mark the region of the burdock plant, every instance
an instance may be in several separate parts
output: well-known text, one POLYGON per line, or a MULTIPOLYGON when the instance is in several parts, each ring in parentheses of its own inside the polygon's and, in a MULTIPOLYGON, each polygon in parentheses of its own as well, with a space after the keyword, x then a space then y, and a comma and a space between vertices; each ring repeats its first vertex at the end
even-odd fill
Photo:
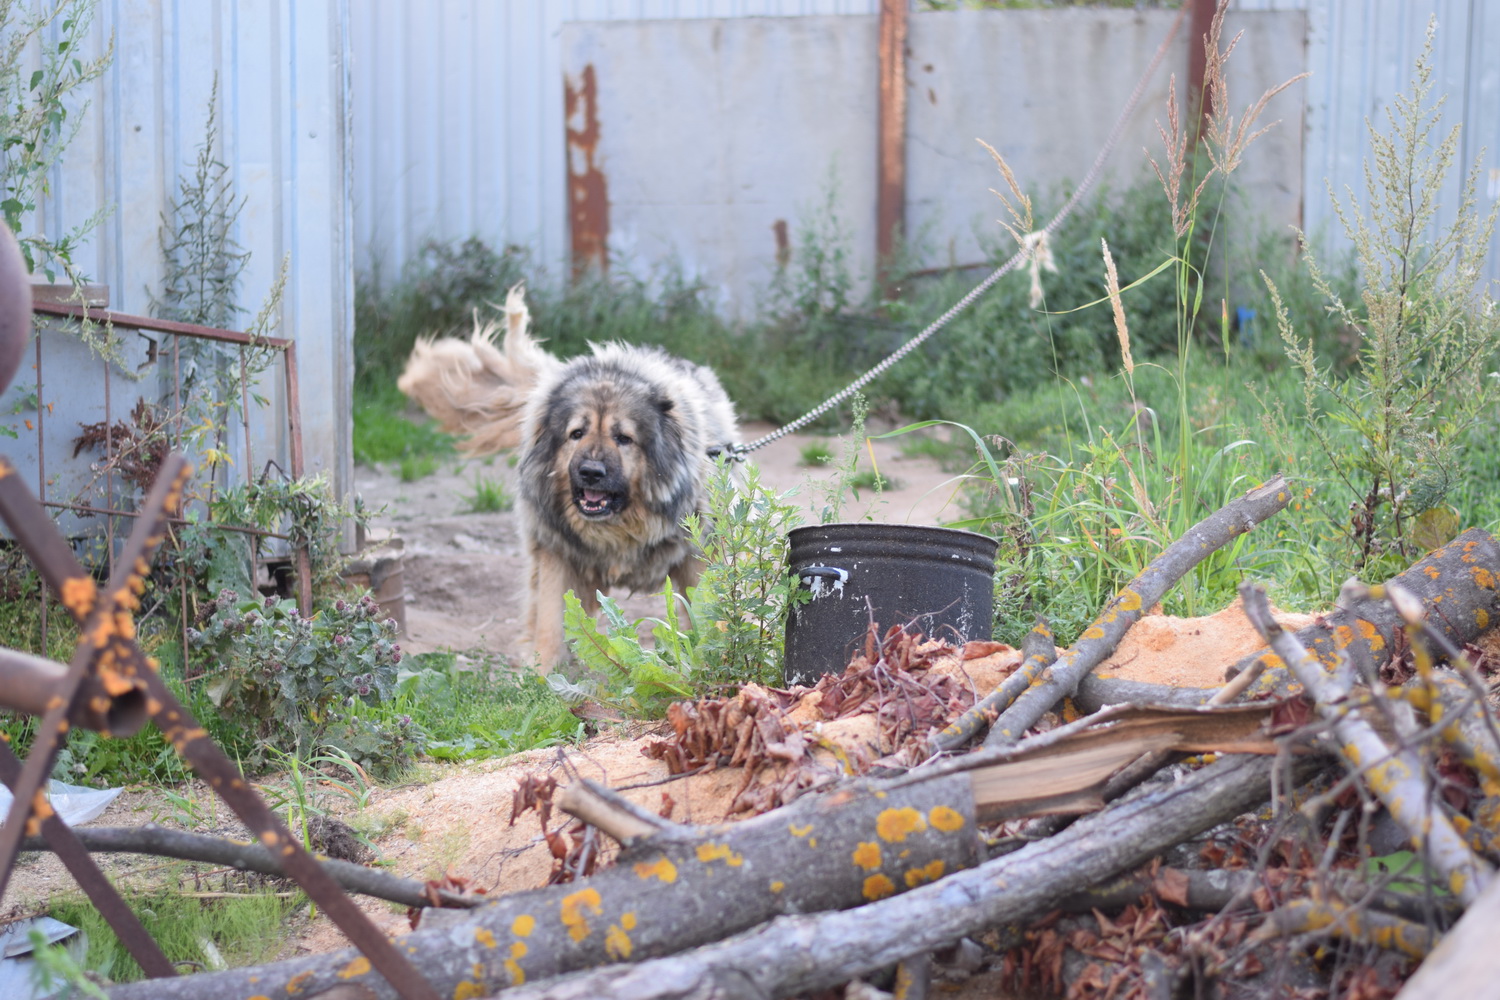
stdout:
POLYGON ((1388 132, 1369 127, 1373 161, 1365 164, 1366 192, 1362 201, 1347 189, 1342 199, 1330 190, 1338 218, 1354 246, 1364 286, 1358 302, 1345 302, 1309 253, 1303 259, 1332 316, 1359 333, 1360 345, 1353 373, 1342 375, 1300 335, 1272 280, 1261 272, 1272 296, 1285 349, 1302 380, 1302 413, 1294 418, 1273 407, 1271 423, 1285 444, 1290 419, 1302 424, 1315 440, 1328 484, 1316 497, 1323 511, 1353 551, 1356 568, 1375 575, 1406 564, 1417 552, 1456 531, 1458 519, 1444 501, 1457 481, 1462 441, 1495 400, 1496 378, 1490 372, 1500 340, 1500 318, 1480 279, 1496 219, 1496 207, 1483 214, 1476 210, 1476 189, 1482 153, 1458 188, 1452 224, 1439 229, 1434 222, 1457 156, 1461 124, 1439 135, 1443 98, 1430 102, 1434 22, 1430 22, 1410 93, 1399 95, 1387 110, 1388 132))

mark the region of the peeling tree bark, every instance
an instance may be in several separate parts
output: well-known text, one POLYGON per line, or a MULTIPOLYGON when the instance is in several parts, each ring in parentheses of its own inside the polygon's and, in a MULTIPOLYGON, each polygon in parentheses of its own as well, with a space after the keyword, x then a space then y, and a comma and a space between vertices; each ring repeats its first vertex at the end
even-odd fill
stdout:
MULTIPOLYGON (((1031 919, 1055 907, 1060 897, 1145 863, 1166 848, 1257 806, 1268 797, 1275 758, 1228 757, 1193 774, 1178 786, 1148 790, 1077 822, 1061 834, 899 897, 838 913, 781 917, 752 932, 686 953, 633 966, 617 966, 505 992, 506 1000, 762 1000, 827 989, 914 955, 951 945, 964 936, 998 924, 1031 919)), ((1325 762, 1305 758, 1292 764, 1303 778, 1325 762)))
MULTIPOLYGON (((1476 528, 1464 532, 1448 545, 1433 551, 1390 581, 1418 597, 1425 607, 1425 625, 1461 648, 1492 624, 1500 624, 1500 605, 1495 584, 1500 577, 1500 546, 1491 534, 1476 528)), ((1294 635, 1327 669, 1341 650, 1356 662, 1363 656, 1376 669, 1388 662, 1396 645, 1395 634, 1404 627, 1400 617, 1387 601, 1368 599, 1351 602, 1294 635)), ((1204 704, 1215 689, 1171 689, 1113 678, 1088 676, 1080 684, 1075 703, 1085 712, 1126 701, 1180 704, 1204 704)), ((1231 677, 1262 662, 1265 673, 1248 687, 1246 697, 1269 695, 1280 697, 1301 692, 1302 686, 1269 647, 1243 657, 1225 671, 1231 677)))
POLYGON ((1128 629, 1192 568, 1216 550, 1284 508, 1290 500, 1287 483, 1279 474, 1262 486, 1247 492, 1189 529, 1157 557, 1128 586, 1113 597, 1093 623, 1076 642, 995 720, 985 746, 1013 744, 1062 698, 1073 694, 1082 680, 1114 650, 1128 629))
MULTIPOLYGON (((442 996, 479 997, 511 985, 574 970, 671 953, 731 935, 783 914, 847 907, 902 892, 981 861, 968 774, 958 773, 901 785, 851 785, 739 824, 695 830, 696 841, 659 843, 652 836, 622 854, 614 867, 575 883, 507 895, 469 912, 431 911, 422 928, 396 942, 442 996)), ((351 950, 259 966, 113 987, 112 1000, 184 1000, 204 998, 294 997, 309 1000, 336 988, 358 988, 361 1000, 395 998, 393 990, 362 956, 351 950)))

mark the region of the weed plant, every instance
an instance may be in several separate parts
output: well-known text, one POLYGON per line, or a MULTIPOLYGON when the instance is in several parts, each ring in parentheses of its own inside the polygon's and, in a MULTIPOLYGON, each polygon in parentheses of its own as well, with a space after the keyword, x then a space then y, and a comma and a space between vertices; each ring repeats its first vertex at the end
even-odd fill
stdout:
POLYGON ((1478 160, 1459 184, 1454 223, 1439 231, 1433 222, 1457 158, 1461 125, 1439 133, 1443 101, 1430 99, 1434 22, 1430 22, 1410 93, 1398 95, 1387 113, 1388 133, 1369 127, 1373 161, 1367 168, 1365 199, 1332 197, 1341 223, 1354 246, 1365 285, 1357 301, 1342 294, 1308 254, 1306 267, 1329 312, 1359 336, 1353 369, 1344 373, 1303 333, 1275 282, 1267 278, 1280 334, 1303 389, 1298 406, 1272 405, 1269 424, 1288 461, 1319 484, 1315 506, 1341 543, 1335 558, 1379 580, 1400 570, 1425 548, 1444 542, 1461 527, 1461 516, 1448 500, 1473 470, 1465 447, 1482 421, 1493 416, 1500 393, 1493 370, 1500 353, 1500 317, 1480 278, 1497 219, 1496 205, 1483 213, 1477 208, 1478 160), (1292 425, 1307 431, 1317 447, 1305 454, 1289 447, 1292 425))

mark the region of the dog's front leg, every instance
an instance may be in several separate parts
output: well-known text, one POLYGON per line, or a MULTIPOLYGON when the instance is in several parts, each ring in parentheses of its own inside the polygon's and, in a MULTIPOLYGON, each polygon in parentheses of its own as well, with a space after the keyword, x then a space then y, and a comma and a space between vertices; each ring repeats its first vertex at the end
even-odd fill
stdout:
POLYGON ((531 607, 528 614, 531 630, 531 642, 542 671, 547 672, 567 659, 564 635, 564 593, 576 586, 566 562, 554 553, 539 546, 533 546, 531 555, 532 575, 531 607))

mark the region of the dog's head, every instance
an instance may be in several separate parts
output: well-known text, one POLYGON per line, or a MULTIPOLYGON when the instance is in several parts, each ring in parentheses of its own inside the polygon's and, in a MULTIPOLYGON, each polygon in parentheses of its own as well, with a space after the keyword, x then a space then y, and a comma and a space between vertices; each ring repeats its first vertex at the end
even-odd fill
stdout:
POLYGON ((555 503, 577 524, 605 524, 662 511, 673 503, 664 503, 687 463, 697 458, 684 454, 674 401, 656 385, 632 372, 623 372, 592 364, 580 367, 577 378, 566 379, 549 396, 534 454, 550 456, 548 474, 555 503))

